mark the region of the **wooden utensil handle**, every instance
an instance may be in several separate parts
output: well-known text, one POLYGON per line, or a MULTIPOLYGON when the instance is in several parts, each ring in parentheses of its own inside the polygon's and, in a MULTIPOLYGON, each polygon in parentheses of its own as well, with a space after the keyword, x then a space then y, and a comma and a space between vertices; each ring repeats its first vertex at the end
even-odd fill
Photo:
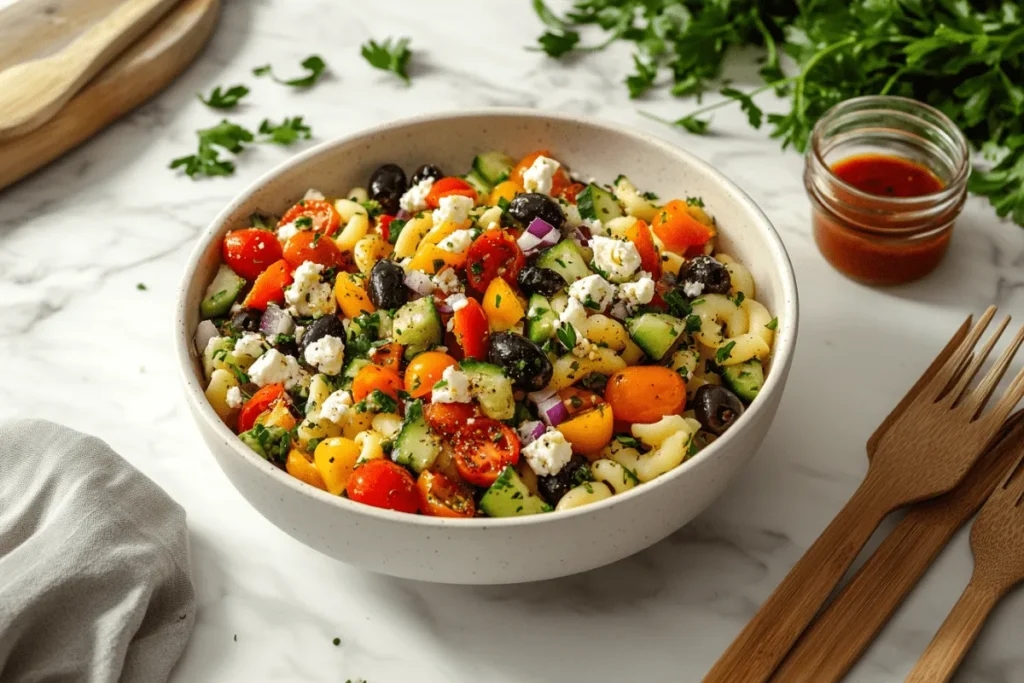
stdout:
POLYGON ((870 473, 845 506, 792 569, 718 661, 704 679, 704 683, 753 683, 767 680, 814 617, 882 520, 891 509, 878 495, 876 484, 870 473))
POLYGON ((975 575, 919 660, 907 678, 905 683, 941 683, 949 680, 955 672, 978 635, 987 617, 999 600, 999 593, 980 583, 975 575))

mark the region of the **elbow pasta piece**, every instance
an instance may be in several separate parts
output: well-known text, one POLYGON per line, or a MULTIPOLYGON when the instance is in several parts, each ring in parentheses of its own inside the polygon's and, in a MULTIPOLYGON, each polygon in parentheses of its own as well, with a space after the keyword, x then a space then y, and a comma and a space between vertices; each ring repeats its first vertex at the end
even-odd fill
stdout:
POLYGON ((632 216, 621 216, 609 220, 603 223, 603 227, 611 236, 619 238, 625 238, 628 230, 637 222, 637 218, 632 216))
POLYGON ((725 266, 730 275, 732 286, 729 294, 735 297, 739 292, 743 292, 745 298, 750 299, 755 298, 756 293, 754 281, 752 275, 746 267, 735 259, 727 254, 718 254, 714 257, 725 266))
POLYGON ((652 221, 658 210, 652 203, 642 196, 635 186, 626 178, 620 178, 614 185, 614 195, 624 205, 627 215, 649 222, 652 221))
POLYGON ((211 406, 222 420, 229 424, 237 413, 239 409, 230 407, 227 402, 227 393, 233 387, 240 386, 233 372, 225 369, 217 369, 212 372, 209 384, 205 390, 205 394, 211 406))
POLYGON ((333 239, 341 252, 351 252, 359 240, 366 236, 369 229, 369 220, 366 214, 356 213, 349 218, 340 233, 333 239))
POLYGON ((338 212, 342 223, 346 223, 353 217, 358 214, 368 217, 368 213, 365 207, 358 202, 350 199, 340 198, 335 201, 335 208, 338 212))
POLYGON ((477 225, 484 230, 488 229, 491 224, 496 222, 500 227, 500 222, 503 211, 499 206, 494 206, 485 210, 476 220, 477 225))
POLYGON ((420 242, 425 234, 433 228, 433 222, 430 214, 410 219, 402 229, 395 243, 395 256, 399 258, 404 258, 413 256, 418 248, 420 242))
POLYGON ((380 234, 369 234, 360 239, 355 245, 353 252, 353 258, 356 265, 364 275, 369 274, 373 267, 379 260, 387 255, 390 245, 380 234))
POLYGON ((606 499, 613 495, 611 490, 606 484, 599 482, 588 482, 573 488, 564 495, 555 507, 556 511, 568 510, 577 508, 606 499))
POLYGON ((666 439, 656 448, 645 454, 641 454, 634 448, 624 448, 613 453, 612 459, 627 469, 635 473, 640 482, 647 482, 673 469, 687 459, 688 455, 690 442, 697 429, 690 422, 680 418, 687 427, 674 433, 666 439))
POLYGON ((644 359, 645 355, 644 351, 630 339, 629 339, 620 355, 624 362, 628 365, 637 365, 644 359))
POLYGON ((634 436, 646 445, 652 447, 657 447, 663 444, 669 437, 678 432, 688 430, 692 427, 684 418, 678 415, 666 415, 656 422, 648 424, 639 423, 632 425, 631 431, 634 436))
POLYGON ((728 343, 730 339, 725 336, 734 337, 747 332, 747 316, 744 310, 731 299, 723 295, 717 294, 709 294, 701 297, 693 307, 693 313, 701 318, 701 328, 693 334, 704 345, 713 348, 718 348, 728 343), (722 322, 726 326, 723 333, 722 322))
POLYGON ((584 333, 586 338, 593 343, 604 346, 616 351, 623 351, 630 339, 623 325, 616 320, 601 314, 594 314, 587 319, 584 333))
POLYGON ((670 368, 681 374, 688 383, 695 375, 700 359, 700 353, 694 348, 679 348, 673 355, 670 362, 670 368), (685 370, 685 373, 679 372, 685 370))
POLYGON ((311 378, 306 406, 306 417, 315 421, 319 420, 320 410, 323 404, 332 392, 323 374, 317 373, 311 378))
POLYGON ((372 430, 368 430, 356 435, 354 439, 355 443, 360 447, 360 453, 356 461, 357 465, 358 464, 374 459, 384 458, 383 450, 381 446, 382 438, 380 434, 372 430))
POLYGON ((697 204, 692 204, 688 203, 687 210, 690 215, 699 222, 706 226, 714 228, 715 226, 715 221, 702 207, 697 204))
POLYGON ((402 425, 402 419, 399 415, 392 413, 380 413, 374 417, 371 424, 374 431, 380 434, 384 439, 391 439, 395 437, 401 429, 402 425))
POLYGON ((591 471, 596 481, 604 483, 612 489, 614 493, 618 494, 635 487, 639 481, 636 475, 628 470, 621 464, 609 459, 602 458, 595 461, 591 464, 591 471))
POLYGON ((345 195, 351 201, 359 203, 367 202, 369 199, 368 193, 366 189, 362 187, 354 187, 345 195))
POLYGON ((747 314, 748 320, 748 332, 758 334, 770 348, 772 346, 774 337, 774 331, 766 327, 771 323, 772 317, 769 311, 759 302, 751 298, 748 298, 743 301, 741 306, 747 314))
POLYGON ((619 355, 609 348, 599 347, 594 352, 595 358, 577 358, 571 354, 558 358, 554 363, 553 373, 549 388, 557 390, 569 387, 579 380, 595 372, 605 375, 610 375, 626 366, 626 362, 619 355))
POLYGON ((685 264, 685 259, 677 253, 669 251, 666 249, 662 248, 661 252, 662 256, 662 267, 664 272, 678 274, 682 269, 685 264))

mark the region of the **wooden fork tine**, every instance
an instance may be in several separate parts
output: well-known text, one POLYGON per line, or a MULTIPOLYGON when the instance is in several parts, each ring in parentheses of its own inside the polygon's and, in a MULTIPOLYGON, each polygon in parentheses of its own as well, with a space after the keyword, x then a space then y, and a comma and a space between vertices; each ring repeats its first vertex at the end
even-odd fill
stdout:
POLYGON ((1006 316, 989 338, 979 353, 973 356, 973 361, 955 384, 954 388, 946 396, 947 401, 951 404, 957 403, 981 367, 987 359, 993 348, 1010 322, 1010 317, 1006 316))
POLYGON ((996 306, 990 306, 979 319, 952 357, 938 372, 930 385, 932 400, 936 401, 942 398, 945 390, 949 385, 957 370, 962 367, 967 357, 973 353, 974 348, 996 312, 996 306))
MULTIPOLYGON (((993 392, 1005 373, 1024 340, 1024 326, 1022 326, 998 360, 975 390, 971 394, 966 404, 973 415, 977 417, 984 408, 993 392)), ((1020 398, 1019 396, 1011 403, 1004 405, 1006 399, 1013 395, 1016 386, 1020 377, 1019 373, 996 408, 1002 412, 994 413, 999 421, 1003 421, 1020 398)))

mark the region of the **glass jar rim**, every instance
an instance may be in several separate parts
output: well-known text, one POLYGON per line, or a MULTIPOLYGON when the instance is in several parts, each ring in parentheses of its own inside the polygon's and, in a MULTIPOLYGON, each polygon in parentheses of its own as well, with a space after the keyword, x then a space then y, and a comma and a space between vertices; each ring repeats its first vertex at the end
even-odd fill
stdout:
POLYGON ((816 161, 843 190, 858 199, 876 202, 880 200, 895 208, 905 207, 909 208, 926 203, 947 200, 959 193, 964 193, 966 184, 971 168, 968 143, 963 133, 949 117, 939 110, 927 104, 911 98, 887 95, 868 95, 848 99, 834 105, 821 116, 812 130, 809 149, 816 161), (904 114, 924 114, 935 120, 917 116, 948 136, 956 149, 957 161, 953 178, 940 190, 929 194, 910 197, 882 197, 864 191, 846 181, 836 174, 826 162, 820 148, 820 143, 825 127, 845 111, 867 111, 873 103, 879 111, 888 110, 904 114), (897 108, 894 104, 903 105, 897 108))

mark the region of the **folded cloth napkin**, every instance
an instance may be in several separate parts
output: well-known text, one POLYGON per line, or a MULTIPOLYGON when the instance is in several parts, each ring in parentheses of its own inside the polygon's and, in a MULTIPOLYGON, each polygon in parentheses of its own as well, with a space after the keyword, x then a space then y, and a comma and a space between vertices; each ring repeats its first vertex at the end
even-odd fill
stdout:
POLYGON ((195 617, 195 597, 190 578, 189 550, 184 510, 157 486, 98 439, 43 420, 23 420, 0 425, 0 681, 7 683, 121 682, 158 683, 167 680, 188 639, 195 617))

